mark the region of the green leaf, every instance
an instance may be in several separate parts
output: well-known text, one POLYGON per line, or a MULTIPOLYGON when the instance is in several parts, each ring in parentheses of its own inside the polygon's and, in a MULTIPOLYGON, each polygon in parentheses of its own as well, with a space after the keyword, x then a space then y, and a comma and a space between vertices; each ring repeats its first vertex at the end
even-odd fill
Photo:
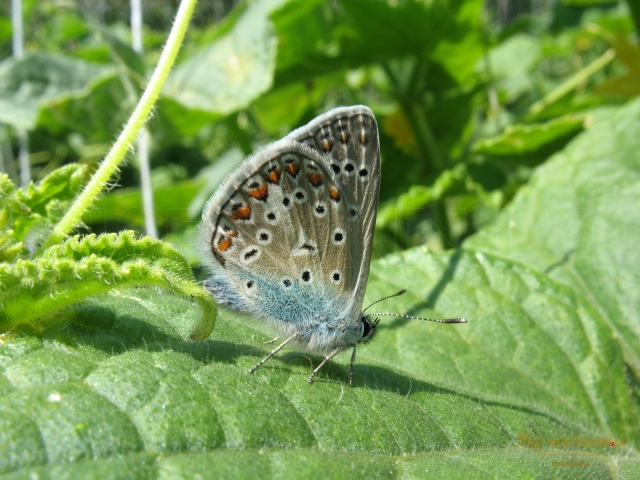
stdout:
POLYGON ((450 328, 440 325, 427 325, 402 319, 391 321, 389 327, 396 334, 383 336, 362 352, 362 356, 400 366, 413 377, 437 385, 446 385, 454 391, 536 411, 553 412, 569 422, 603 429, 628 440, 640 435, 637 406, 631 399, 620 345, 607 322, 596 307, 575 291, 532 269, 498 256, 470 251, 458 251, 448 255, 428 255, 424 248, 381 259, 371 273, 367 299, 375 299, 403 288, 409 288, 407 295, 385 302, 385 311, 440 318, 465 317, 470 323, 450 328))
MULTIPOLYGON (((54 171, 36 184, 32 182, 28 186, 15 190, 13 185, 5 175, 0 183, 0 214, 3 242, 7 242, 3 248, 14 248, 8 246, 11 244, 22 249, 22 244, 28 236, 41 235, 58 219, 65 213, 69 203, 80 190, 84 182, 86 170, 86 165, 69 164, 54 171)), ((14 257, 5 250, 3 261, 9 261, 14 257)))
POLYGON ((5 332, 19 324, 32 324, 37 326, 54 321, 51 317, 52 313, 89 296, 110 291, 115 288, 137 284, 163 287, 182 295, 189 296, 199 303, 203 310, 202 319, 193 334, 194 338, 202 338, 209 335, 215 322, 216 308, 210 295, 195 284, 188 264, 182 255, 170 245, 148 237, 136 239, 133 232, 124 232, 118 234, 109 234, 100 236, 90 235, 86 237, 75 236, 58 245, 45 250, 43 254, 31 260, 19 259, 13 264, 0 263, 0 331, 5 332))
POLYGON ((618 31, 615 37, 612 38, 612 46, 616 52, 616 57, 627 67, 628 71, 624 74, 612 77, 606 80, 600 84, 594 89, 596 93, 632 97, 640 95, 640 47, 636 44, 630 42, 622 31, 618 31))
MULTIPOLYGON (((142 194, 140 188, 129 188, 118 190, 102 197, 96 201, 93 207, 84 217, 85 222, 96 224, 107 222, 116 223, 118 231, 126 226, 144 227, 144 216, 142 202, 142 194)), ((155 189, 153 195, 157 225, 166 225, 170 223, 179 224, 184 227, 186 222, 194 221, 188 207, 203 186, 204 181, 187 180, 155 189)))
POLYGON ((514 35, 498 45, 489 53, 488 58, 479 61, 476 67, 477 73, 484 73, 485 77, 489 71, 492 78, 487 80, 497 80, 497 86, 507 102, 512 102, 520 96, 534 88, 533 80, 530 73, 535 66, 541 51, 540 41, 530 35, 521 33, 514 35), (489 60, 489 66, 484 63, 489 60))
POLYGON ((162 141, 179 143, 185 137, 193 137, 205 126, 221 119, 217 113, 196 108, 190 108, 183 105, 170 97, 160 97, 157 103, 157 115, 154 115, 149 121, 149 125, 157 138, 162 139, 162 141))
POLYGON ((626 360, 636 378, 640 378, 640 298, 637 294, 640 290, 640 254, 637 246, 640 230, 637 213, 640 209, 640 155, 640 101, 636 100, 623 107, 602 109, 594 112, 592 127, 572 141, 564 151, 554 156, 532 178, 529 186, 518 194, 508 209, 498 219, 494 225, 471 239, 467 245, 489 252, 495 252, 543 271, 578 290, 596 305, 624 347, 626 360))
POLYGON ((55 135, 69 135, 71 146, 76 148, 81 158, 96 160, 106 154, 115 134, 120 130, 127 119, 129 113, 125 107, 132 100, 128 96, 120 77, 116 75, 105 75, 93 82, 84 90, 73 95, 58 97, 50 101, 45 107, 40 109, 37 121, 37 127, 45 129, 55 135), (85 156, 83 151, 74 144, 90 144, 95 150, 98 143, 97 151, 90 155, 85 156), (80 142, 74 141, 77 138, 80 142))
POLYGON ((114 70, 87 62, 56 55, 41 53, 37 53, 20 60, 8 59, 0 62, 0 121, 20 129, 34 129, 40 109, 50 102, 66 97, 83 94, 92 83, 112 74, 114 70))
POLYGON ((269 89, 272 83, 277 45, 277 40, 268 13, 286 0, 269 0, 251 3, 237 18, 232 28, 225 34, 216 38, 211 44, 176 67, 171 73, 166 82, 163 93, 184 106, 202 112, 210 112, 221 116, 225 116, 247 106, 257 97, 269 89))
POLYGON ((465 192, 471 189, 470 181, 465 164, 459 164, 451 170, 446 170, 435 180, 431 186, 421 185, 414 185, 410 187, 406 193, 402 193, 398 198, 385 204, 378 213, 376 224, 376 228, 383 228, 389 226, 402 219, 411 217, 423 211, 424 207, 449 195, 465 192))
POLYGON ((7 174, 3 173, 0 176, 0 262, 9 262, 22 252, 23 244, 14 236, 15 232, 12 228, 13 224, 11 219, 10 204, 14 200, 12 194, 15 190, 15 186, 7 174))
POLYGON ((440 0, 429 2, 418 0, 391 1, 383 0, 341 0, 337 3, 324 0, 292 0, 272 14, 279 41, 278 46, 276 84, 286 84, 350 68, 415 55, 430 55, 457 79, 466 79, 481 52, 477 34, 477 19, 482 3, 478 1, 440 0))
POLYGON ((146 67, 142 56, 138 53, 128 44, 124 42, 106 28, 100 25, 94 24, 92 26, 99 34, 108 46, 112 57, 117 64, 122 68, 129 70, 129 74, 133 73, 138 75, 138 79, 144 79, 146 71, 146 67))
POLYGON ((492 255, 460 251, 447 255, 432 255, 420 248, 373 263, 367 301, 409 286, 409 294, 389 301, 384 310, 420 315, 464 315, 470 319, 467 325, 436 325, 402 319, 383 319, 377 341, 358 350, 354 387, 348 388, 348 354, 325 366, 311 387, 305 379, 321 358, 285 350, 253 375, 246 371, 271 349, 261 343, 270 337, 227 314, 209 341, 194 343, 186 340, 195 322, 196 310, 186 298, 154 294, 144 289, 122 291, 116 296, 91 298, 68 313, 73 323, 63 323, 39 336, 7 337, 0 350, 0 472, 23 476, 60 477, 95 476, 107 471, 116 477, 134 466, 141 475, 192 478, 197 475, 264 476, 374 478, 398 475, 414 478, 429 469, 445 477, 478 476, 477 467, 498 477, 554 475, 552 460, 590 462, 585 471, 600 477, 623 477, 639 464, 628 449, 638 437, 638 416, 627 385, 620 346, 602 315, 582 295, 532 269, 492 255))
POLYGON ((503 133, 493 138, 478 141, 473 147, 474 152, 498 156, 516 156, 534 153, 558 141, 574 135, 582 130, 589 121, 586 116, 567 115, 542 124, 520 124, 508 126, 503 133))

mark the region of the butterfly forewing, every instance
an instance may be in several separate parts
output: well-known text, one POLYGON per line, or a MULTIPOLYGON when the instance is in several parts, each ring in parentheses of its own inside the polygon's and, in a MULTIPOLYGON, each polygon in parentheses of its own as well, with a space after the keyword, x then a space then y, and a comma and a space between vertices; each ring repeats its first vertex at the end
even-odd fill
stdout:
POLYGON ((351 299, 352 316, 359 313, 366 288, 377 209, 380 179, 379 141, 377 123, 371 110, 364 106, 354 106, 334 109, 326 114, 320 116, 307 125, 290 133, 287 137, 309 146, 320 154, 327 165, 335 175, 339 188, 344 194, 346 203, 349 232, 349 253, 347 262, 357 276, 352 284, 351 299))

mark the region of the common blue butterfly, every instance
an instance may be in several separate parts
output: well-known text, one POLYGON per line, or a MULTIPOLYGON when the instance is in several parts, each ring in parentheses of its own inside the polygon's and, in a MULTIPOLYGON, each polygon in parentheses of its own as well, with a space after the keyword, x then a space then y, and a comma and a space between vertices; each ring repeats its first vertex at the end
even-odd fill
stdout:
MULTIPOLYGON (((351 384, 357 344, 373 340, 378 323, 376 316, 394 314, 366 314, 361 310, 368 278, 380 183, 380 165, 378 127, 372 111, 366 106, 339 107, 322 115, 278 141, 263 147, 248 158, 226 178, 205 206, 200 227, 200 245, 204 260, 213 275, 203 284, 220 306, 260 318, 286 340, 249 371, 254 371, 290 342, 304 350, 328 355, 309 376, 309 383, 326 362, 345 349, 353 348, 349 379, 351 384)), ((465 323, 465 319, 427 319, 408 317, 447 323, 465 323)))

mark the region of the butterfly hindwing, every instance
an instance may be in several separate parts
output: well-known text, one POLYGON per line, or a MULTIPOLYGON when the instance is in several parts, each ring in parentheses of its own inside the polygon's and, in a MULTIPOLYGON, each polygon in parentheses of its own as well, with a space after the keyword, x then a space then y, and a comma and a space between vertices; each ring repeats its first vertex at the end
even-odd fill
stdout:
POLYGON ((359 265, 352 261, 350 254, 352 239, 347 212, 348 196, 332 171, 316 151, 287 138, 259 150, 226 180, 207 206, 203 215, 203 243, 208 245, 206 254, 215 276, 207 284, 217 301, 235 309, 277 321, 309 324, 325 322, 344 317, 350 294, 356 286, 359 265))
POLYGON ((349 263, 354 264, 357 274, 350 300, 352 309, 351 315, 357 315, 362 304, 367 283, 378 201, 380 178, 379 140, 377 124, 372 111, 367 106, 354 106, 337 108, 315 119, 307 125, 292 132, 287 136, 310 147, 319 153, 330 169, 334 172, 338 184, 345 193, 350 235, 349 250, 349 263))

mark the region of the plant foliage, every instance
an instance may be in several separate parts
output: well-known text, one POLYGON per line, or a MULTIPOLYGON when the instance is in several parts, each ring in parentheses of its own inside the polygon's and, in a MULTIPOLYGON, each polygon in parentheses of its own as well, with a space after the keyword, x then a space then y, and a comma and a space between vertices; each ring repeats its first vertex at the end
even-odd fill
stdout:
MULTIPOLYGON (((640 300, 638 238, 640 128, 638 10, 634 2, 560 2, 536 15, 522 16, 505 26, 492 10, 504 2, 444 0, 244 0, 217 23, 205 14, 195 18, 175 70, 170 75, 150 122, 156 219, 165 238, 181 248, 192 245, 199 210, 224 176, 257 147, 280 137, 335 105, 364 103, 372 107, 380 124, 382 187, 366 303, 407 288, 408 294, 384 301, 384 311, 419 316, 468 318, 466 325, 440 325, 384 316, 375 342, 358 349, 353 388, 348 388, 348 354, 327 363, 310 387, 305 379, 322 358, 285 349, 252 376, 247 370, 270 351, 259 322, 225 312, 210 338, 217 307, 198 284, 184 255, 166 241, 136 236, 143 219, 135 160, 121 169, 118 182, 126 187, 103 196, 82 217, 90 231, 44 248, 42 242, 66 212, 125 121, 157 60, 168 29, 167 2, 155 2, 146 9, 145 55, 133 51, 119 11, 101 12, 105 24, 96 26, 93 6, 27 1, 29 52, 23 60, 0 60, 0 120, 11 127, 29 129, 33 171, 41 180, 17 189, 12 171, 0 178, 0 478, 256 478, 636 478, 640 467, 640 300)), ((7 21, 0 15, 0 52, 8 51, 7 21)), ((8 137, 0 130, 2 161, 8 137)))

